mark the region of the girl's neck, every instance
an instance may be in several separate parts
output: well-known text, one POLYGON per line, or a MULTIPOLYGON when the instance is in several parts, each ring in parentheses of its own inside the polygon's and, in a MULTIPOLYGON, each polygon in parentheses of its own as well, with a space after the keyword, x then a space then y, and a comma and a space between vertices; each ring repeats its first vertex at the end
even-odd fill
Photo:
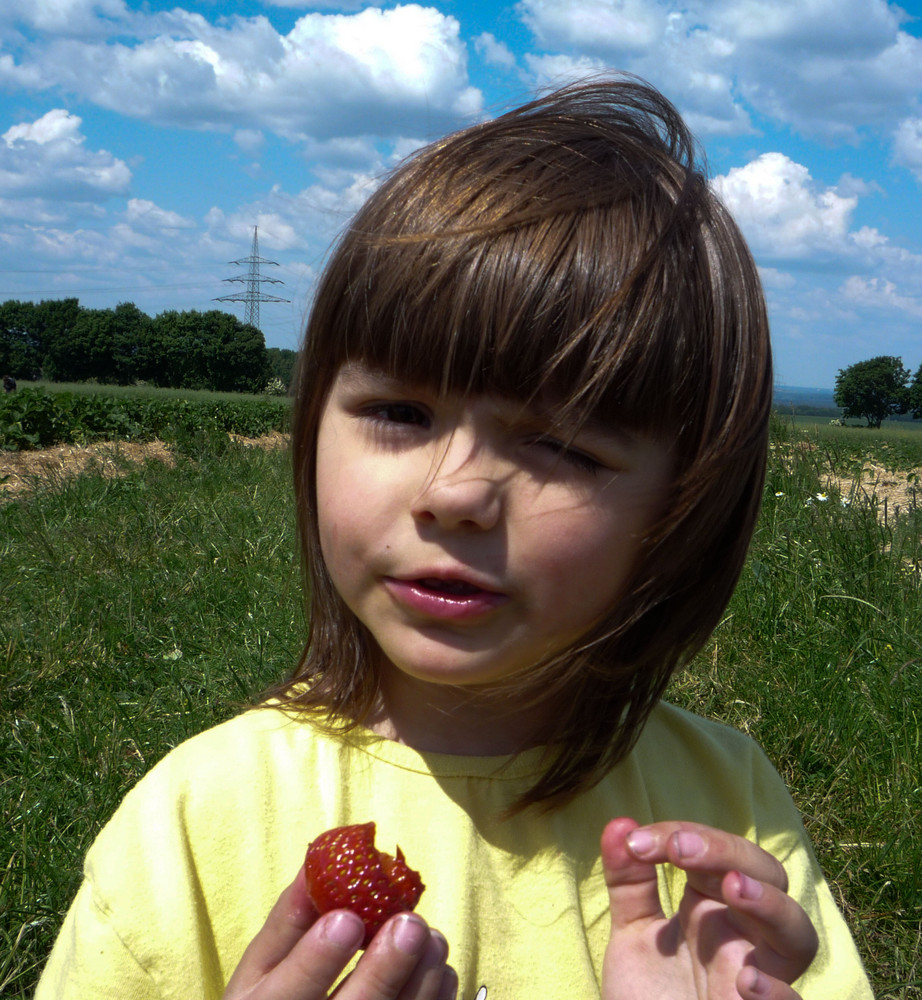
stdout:
POLYGON ((521 695, 516 699, 483 691, 419 681, 390 666, 381 671, 381 698, 378 710, 368 723, 369 728, 379 735, 422 751, 468 756, 496 756, 510 754, 535 746, 539 741, 536 737, 547 711, 545 707, 522 709, 521 695))

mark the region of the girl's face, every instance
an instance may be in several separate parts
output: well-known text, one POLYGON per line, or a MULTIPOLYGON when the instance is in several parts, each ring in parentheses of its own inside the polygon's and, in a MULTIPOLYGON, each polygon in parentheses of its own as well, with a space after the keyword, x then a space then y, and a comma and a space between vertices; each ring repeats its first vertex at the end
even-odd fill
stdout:
POLYGON ((630 577, 643 536, 659 513, 670 482, 671 462, 668 448, 642 435, 588 425, 567 443, 551 433, 552 415, 500 397, 441 395, 353 363, 341 369, 325 405, 318 433, 317 494, 320 538, 327 570, 346 603, 372 634, 383 654, 383 683, 413 681, 418 687, 490 685, 569 647, 610 611, 630 577))

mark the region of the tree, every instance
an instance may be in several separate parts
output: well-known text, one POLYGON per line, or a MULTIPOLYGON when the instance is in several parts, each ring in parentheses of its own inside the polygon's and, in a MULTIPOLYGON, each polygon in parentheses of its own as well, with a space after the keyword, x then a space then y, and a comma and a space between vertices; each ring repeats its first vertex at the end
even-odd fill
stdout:
POLYGON ((263 335, 256 327, 242 323, 234 315, 215 310, 206 312, 190 311, 167 311, 156 316, 150 325, 148 338, 144 346, 140 368, 143 378, 162 386, 225 391, 260 392, 270 376, 263 335))
POLYGON ((209 388, 220 391, 232 391, 258 393, 262 391, 271 374, 267 356, 264 337, 260 330, 251 324, 243 323, 231 314, 216 309, 200 314, 205 348, 204 354, 209 388))
POLYGON ((42 300, 33 310, 33 332, 40 349, 42 376, 52 380, 63 379, 69 377, 54 370, 55 356, 59 353, 66 353, 66 344, 82 311, 77 298, 42 300))
POLYGON ((38 304, 8 299, 0 307, 0 374, 9 374, 18 379, 63 378, 55 369, 55 360, 58 353, 66 351, 66 346, 81 310, 77 298, 57 300, 44 300, 38 304))
POLYGON ((14 300, 9 300, 0 305, 0 376, 7 375, 20 380, 26 379, 33 380, 40 377, 41 363, 41 346, 35 334, 33 318, 35 306, 31 303, 25 303, 14 300))
POLYGON ((267 349, 267 356, 272 376, 279 379, 288 390, 291 386, 297 359, 297 352, 289 349, 271 347, 267 349))
POLYGON ((910 402, 908 383, 910 372, 904 367, 900 358, 891 356, 878 356, 840 370, 836 378, 834 399, 836 404, 843 408, 843 416, 847 418, 864 418, 867 422, 867 426, 879 428, 883 419, 895 414, 907 412, 910 402))
POLYGON ((908 402, 907 409, 912 415, 913 419, 922 419, 922 364, 913 377, 908 389, 908 402))
POLYGON ((129 351, 129 347, 121 337, 115 312, 109 308, 97 309, 81 308, 73 324, 65 335, 56 338, 46 357, 46 367, 52 378, 58 381, 84 381, 92 379, 105 384, 124 384, 132 381, 131 373, 126 370, 125 356, 129 351))

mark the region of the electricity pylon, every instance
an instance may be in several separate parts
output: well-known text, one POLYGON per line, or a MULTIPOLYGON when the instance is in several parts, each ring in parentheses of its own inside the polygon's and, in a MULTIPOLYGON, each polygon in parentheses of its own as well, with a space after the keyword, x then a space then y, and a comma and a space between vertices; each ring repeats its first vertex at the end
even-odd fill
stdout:
POLYGON ((246 276, 233 276, 221 280, 230 283, 245 283, 246 291, 231 295, 219 297, 213 301, 230 302, 245 302, 244 322, 260 329, 260 302, 289 302, 291 301, 262 291, 262 284, 284 284, 282 280, 263 276, 260 271, 260 265, 278 266, 277 262, 271 261, 259 256, 258 229, 254 226, 254 232, 250 256, 228 263, 247 267, 246 276))

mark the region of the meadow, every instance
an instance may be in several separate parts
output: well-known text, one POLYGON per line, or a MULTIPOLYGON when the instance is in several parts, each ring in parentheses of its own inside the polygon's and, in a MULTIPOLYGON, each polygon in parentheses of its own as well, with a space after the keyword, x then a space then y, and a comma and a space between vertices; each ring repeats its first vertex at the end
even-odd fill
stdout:
MULTIPOLYGON (((77 476, 45 470, 12 499, 0 501, 0 654, 4 683, 0 717, 0 997, 28 998, 79 878, 83 854, 128 788, 175 744, 239 710, 293 665, 303 636, 287 452, 245 446, 221 434, 190 437, 165 461, 137 464, 110 454, 119 474, 90 469, 77 476)), ((749 732, 761 743, 788 783, 867 965, 878 1000, 922 997, 922 514, 915 502, 916 475, 922 470, 922 436, 909 431, 801 426, 779 420, 775 425, 764 507, 753 548, 732 605, 704 652, 674 683, 669 698, 749 732)))

